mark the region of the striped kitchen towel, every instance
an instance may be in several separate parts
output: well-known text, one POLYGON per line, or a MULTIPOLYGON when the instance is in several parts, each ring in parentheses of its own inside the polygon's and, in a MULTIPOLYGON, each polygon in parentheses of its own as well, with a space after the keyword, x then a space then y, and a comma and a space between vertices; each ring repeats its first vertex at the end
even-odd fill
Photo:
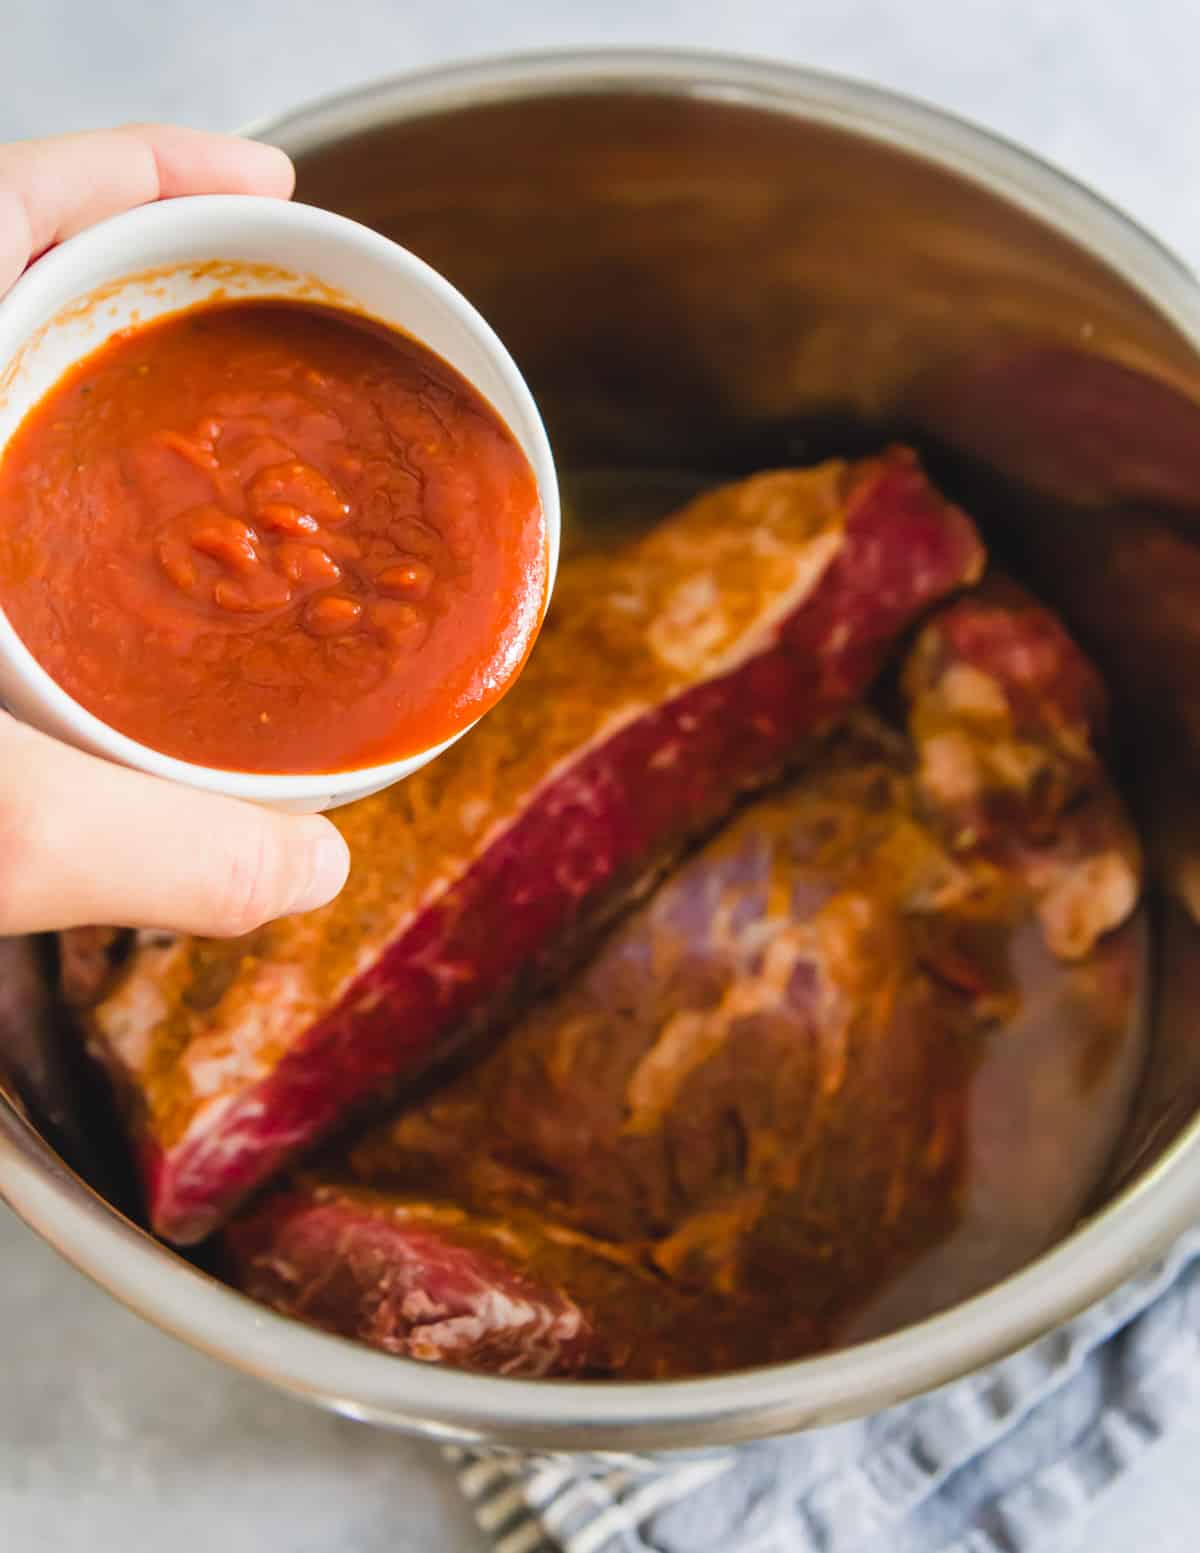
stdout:
POLYGON ((1163 1432, 1186 1404, 1200 1402, 1200 1230, 1181 1240, 1168 1257, 1082 1316, 993 1367, 870 1419, 691 1459, 528 1457, 452 1449, 460 1484, 496 1553, 1036 1553, 1061 1547, 1095 1496, 1163 1432))

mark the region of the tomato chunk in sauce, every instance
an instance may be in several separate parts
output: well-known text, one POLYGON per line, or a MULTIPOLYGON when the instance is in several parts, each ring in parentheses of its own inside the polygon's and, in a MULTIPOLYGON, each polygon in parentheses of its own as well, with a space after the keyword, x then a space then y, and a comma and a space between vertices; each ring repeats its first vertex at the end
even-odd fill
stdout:
POLYGON ((210 303, 122 333, 74 368, 25 418, 0 462, 0 603, 30 652, 71 696, 109 725, 162 753, 209 766, 251 772, 310 773, 353 769, 414 754, 460 731, 498 699, 520 670, 541 622, 547 585, 546 533, 535 478, 520 446, 494 410, 445 362, 414 340, 347 312, 292 302, 210 303))

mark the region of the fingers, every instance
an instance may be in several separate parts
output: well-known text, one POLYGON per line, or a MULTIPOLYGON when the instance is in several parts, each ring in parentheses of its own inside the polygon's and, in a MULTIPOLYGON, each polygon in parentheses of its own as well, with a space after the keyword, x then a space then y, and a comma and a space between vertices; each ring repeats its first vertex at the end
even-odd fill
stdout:
POLYGON ((215 936, 242 934, 277 916, 317 908, 338 894, 349 870, 349 853, 337 829, 322 817, 291 817, 155 779, 83 754, 0 714, 0 935, 96 924, 163 928, 215 936))
POLYGON ((154 157, 157 174, 157 199, 202 193, 225 193, 248 194, 287 199, 294 192, 295 172, 287 155, 274 146, 234 136, 213 134, 176 125, 131 125, 110 134, 130 136, 148 147, 154 157))
POLYGON ((172 126, 138 125, 0 146, 0 294, 10 286, 30 261, 50 246, 108 216, 162 198, 201 193, 248 193, 287 199, 295 182, 291 163, 281 151, 261 143, 172 126))

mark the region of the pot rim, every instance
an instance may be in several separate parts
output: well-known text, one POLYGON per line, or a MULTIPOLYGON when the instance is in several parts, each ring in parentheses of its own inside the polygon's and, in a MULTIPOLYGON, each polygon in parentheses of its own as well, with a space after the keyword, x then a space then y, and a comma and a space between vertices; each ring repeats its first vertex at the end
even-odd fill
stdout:
MULTIPOLYGON (((659 1382, 530 1381, 467 1374, 388 1356, 276 1315, 196 1269, 116 1212, 56 1156, 11 1099, 0 1093, 0 1196, 64 1257, 130 1309, 207 1354, 296 1396, 357 1419, 404 1428, 439 1440, 563 1451, 707 1449, 864 1415, 942 1385, 1022 1346, 1090 1306, 1159 1255, 1200 1216, 1200 1118, 1195 1119, 1139 1179, 1044 1255, 980 1295, 886 1337, 828 1354, 713 1378, 659 1382)), ((720 54, 659 50, 601 50, 545 53, 480 61, 383 80, 254 124, 248 132, 298 154, 380 124, 504 101, 615 90, 714 98, 821 123, 886 143, 948 168, 1018 206, 1110 266, 1200 352, 1200 292, 1189 270, 1159 242, 1097 196, 1025 151, 985 131, 905 97, 832 75, 720 54)))

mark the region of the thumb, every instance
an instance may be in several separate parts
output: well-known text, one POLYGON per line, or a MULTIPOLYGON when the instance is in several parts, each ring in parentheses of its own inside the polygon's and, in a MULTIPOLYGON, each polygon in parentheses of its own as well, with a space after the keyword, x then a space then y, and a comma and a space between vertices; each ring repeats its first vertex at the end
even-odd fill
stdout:
POLYGON ((211 936, 240 935, 273 918, 322 906, 339 892, 349 871, 349 850, 332 823, 318 816, 289 817, 232 799, 201 792, 123 768, 80 752, 0 713, 0 935, 91 925, 162 928, 211 936))

